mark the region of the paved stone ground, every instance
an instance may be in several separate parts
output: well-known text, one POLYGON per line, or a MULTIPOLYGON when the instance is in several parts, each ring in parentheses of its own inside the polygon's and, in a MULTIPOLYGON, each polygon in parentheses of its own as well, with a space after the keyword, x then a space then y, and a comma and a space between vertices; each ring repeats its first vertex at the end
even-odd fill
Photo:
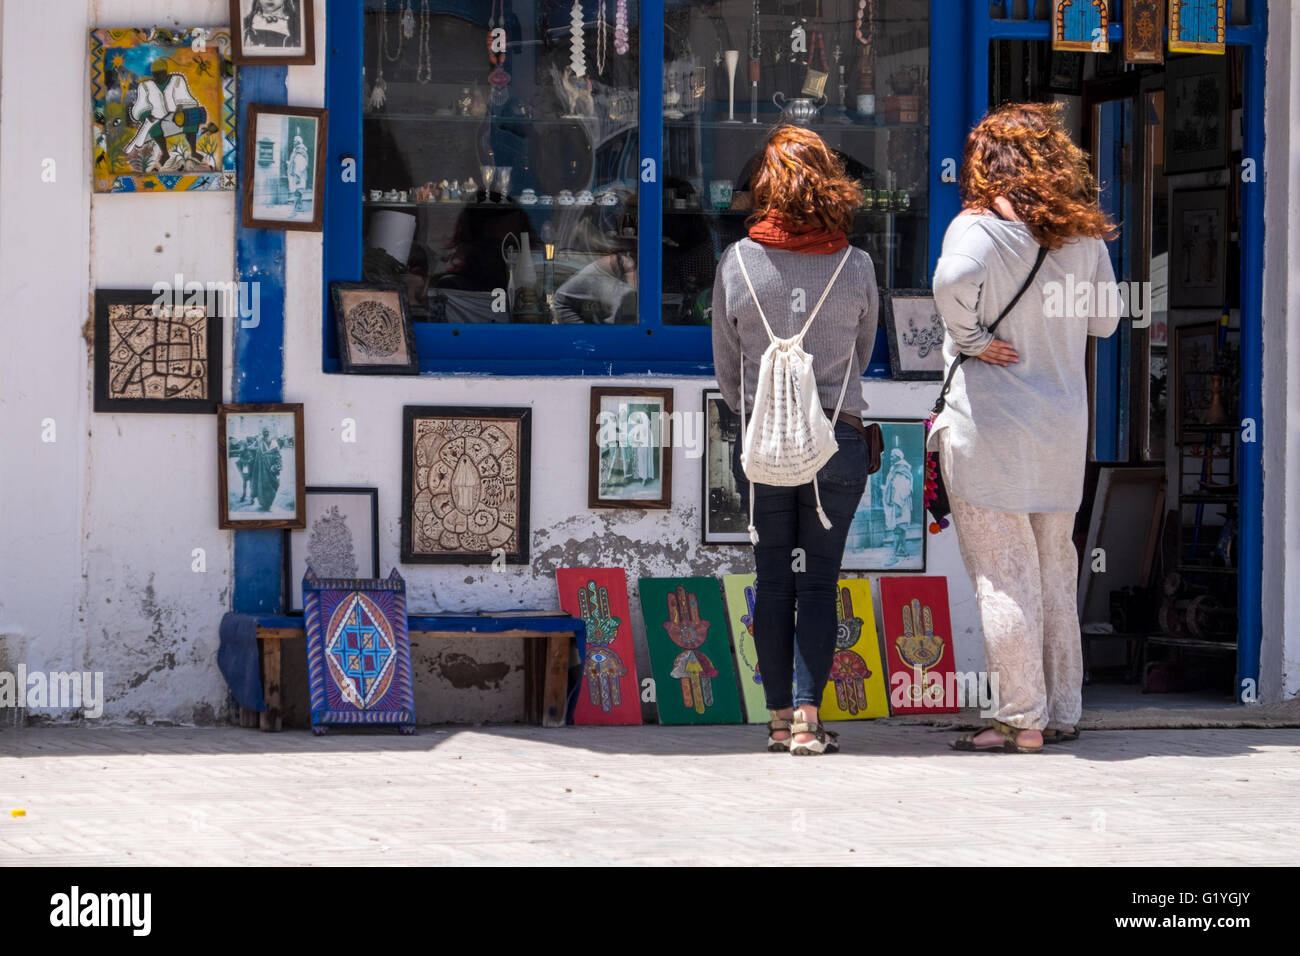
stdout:
POLYGON ((1095 731, 1040 756, 960 754, 947 749, 953 732, 877 721, 840 724, 845 753, 820 759, 759 752, 762 728, 421 728, 420 735, 265 733, 236 729, 107 729, 54 727, 0 732, 0 866, 44 864, 804 864, 1298 864, 1300 856, 1300 729, 1095 731))

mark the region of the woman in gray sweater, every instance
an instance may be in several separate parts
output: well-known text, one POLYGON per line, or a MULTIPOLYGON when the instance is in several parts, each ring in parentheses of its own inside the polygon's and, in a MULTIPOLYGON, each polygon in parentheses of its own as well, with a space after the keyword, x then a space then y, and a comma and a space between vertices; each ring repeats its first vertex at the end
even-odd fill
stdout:
POLYGON ((947 329, 944 350, 949 369, 960 353, 980 360, 960 363, 927 442, 938 453, 962 557, 975 589, 983 626, 988 673, 997 677, 997 710, 992 727, 956 741, 956 749, 1038 752, 1046 742, 1075 739, 1081 710, 1082 661, 1076 599, 1078 563, 1071 537, 1087 462, 1088 406, 1085 360, 1088 337, 1113 334, 1122 310, 1105 241, 1116 231, 1100 210, 1086 155, 1071 142, 1053 105, 1012 103, 989 113, 968 137, 960 179, 964 209, 947 230, 934 279, 935 302, 947 329), (1049 251, 1033 282, 993 335, 987 328, 1014 298, 1031 273, 1040 245, 1049 251))
MULTIPOLYGON (((805 756, 838 750, 835 737, 818 722, 818 707, 828 680, 837 634, 838 575, 849 527, 866 486, 868 465, 860 378, 870 356, 877 328, 878 300, 873 264, 867 252, 849 247, 846 235, 862 196, 858 184, 847 177, 841 162, 815 132, 785 125, 774 130, 766 144, 752 185, 755 209, 748 236, 726 248, 717 267, 712 302, 712 335, 715 371, 723 398, 732 411, 752 413, 760 359, 770 343, 756 299, 777 337, 792 337, 808 322, 817 301, 826 295, 801 344, 810 357, 821 404, 834 424, 838 450, 818 472, 817 482, 791 488, 754 484, 753 521, 758 537, 754 547, 756 574, 753 632, 769 717, 768 749, 805 756), (830 527, 822 525, 817 490, 830 527), (843 388, 841 414, 834 415, 843 388), (740 394, 743 362, 745 394, 740 394)), ((748 506, 749 484, 738 461, 742 440, 736 441, 732 470, 748 506)))

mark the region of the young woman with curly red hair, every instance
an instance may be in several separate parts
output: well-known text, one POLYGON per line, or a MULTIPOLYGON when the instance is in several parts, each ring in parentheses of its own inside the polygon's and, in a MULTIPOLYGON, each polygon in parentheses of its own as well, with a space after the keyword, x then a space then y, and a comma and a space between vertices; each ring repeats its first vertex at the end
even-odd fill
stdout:
MULTIPOLYGON (((753 629, 762 684, 770 713, 768 750, 812 755, 836 751, 835 736, 820 725, 817 709, 831 669, 837 629, 837 580, 849 527, 866 486, 868 449, 861 414, 866 408, 859 382, 874 344, 879 310, 874 268, 867 252, 849 246, 847 235, 862 197, 859 185, 847 176, 842 162, 813 131, 784 125, 769 135, 752 182, 755 211, 749 221, 749 236, 727 247, 719 261, 714 285, 712 334, 715 370, 720 389, 731 411, 752 410, 760 359, 770 342, 755 300, 759 301, 775 336, 785 338, 797 334, 825 289, 825 298, 801 344, 811 356, 819 400, 834 424, 838 450, 818 472, 817 482, 791 488, 754 484, 753 522, 759 536, 754 546, 756 577, 753 629), (817 488, 830 529, 820 520, 817 488), (833 412, 844 388, 839 420, 833 412), (740 393, 743 361, 745 394, 740 393)), ((738 461, 742 442, 737 440, 732 470, 748 506, 749 483, 738 461)))
POLYGON ((987 670, 997 677, 998 702, 993 726, 955 742, 956 749, 1039 752, 1045 742, 1076 739, 1081 707, 1082 661, 1076 599, 1078 565, 1071 532, 1081 497, 1087 453, 1088 407, 1085 359, 1088 337, 1112 335, 1120 317, 1107 307, 1115 279, 1105 243, 1117 231, 1100 210, 1086 155, 1068 139, 1056 107, 1043 104, 1010 104, 989 112, 967 138, 960 180, 964 209, 948 228, 934 278, 935 301, 947 329, 944 351, 949 370, 960 354, 981 360, 959 364, 927 444, 938 453, 962 556, 974 587, 984 630, 987 670), (993 335, 988 329, 1024 286, 1026 290, 993 335), (1088 291, 1068 303, 1047 293, 1067 288, 1088 291), (1025 287, 1041 246, 1048 251, 1032 283, 1025 287))

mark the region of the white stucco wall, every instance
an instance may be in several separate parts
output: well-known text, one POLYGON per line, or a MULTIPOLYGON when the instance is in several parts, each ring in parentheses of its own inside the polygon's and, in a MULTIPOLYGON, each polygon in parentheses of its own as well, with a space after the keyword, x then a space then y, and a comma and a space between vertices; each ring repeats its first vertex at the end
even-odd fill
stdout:
POLYGON ((1300 5, 1274 2, 1269 4, 1268 80, 1265 111, 1266 144, 1262 166, 1267 177, 1263 296, 1263 455, 1265 479, 1263 605, 1262 609, 1261 700, 1290 699, 1300 695, 1300 443, 1300 381, 1288 368, 1300 350, 1300 283, 1296 278, 1294 257, 1300 249, 1300 72, 1293 68, 1295 50, 1300 49, 1300 5))
MULTIPOLYGON (((204 282, 233 277, 234 194, 93 197, 90 190, 86 32, 91 26, 225 24, 226 0, 3 0, 3 78, 0 82, 0 303, 7 347, 0 351, 0 562, 0 670, 103 670, 107 697, 104 720, 197 723, 225 719, 227 691, 215 664, 218 620, 230 606, 232 534, 216 529, 215 416, 92 414, 89 325, 94 288, 146 288, 179 272, 204 282), (41 162, 57 160, 57 182, 41 182, 41 162), (58 440, 42 442, 43 420, 54 419, 58 440), (206 553, 206 571, 191 570, 196 547, 206 553)), ((534 408, 532 471, 532 562, 497 574, 479 566, 404 565, 411 613, 555 606, 554 567, 579 563, 624 566, 634 589, 637 576, 728 573, 749 568, 746 550, 699 546, 700 460, 674 455, 674 508, 666 512, 589 511, 586 506, 586 423, 591 384, 651 383, 651 379, 381 378, 326 376, 320 371, 321 245, 319 234, 288 233, 284 401, 305 402, 307 483, 379 486, 382 571, 398 563, 403 404, 521 404, 534 408), (357 421, 357 443, 338 440, 343 418, 357 421)), ((423 721, 516 719, 522 715, 521 651, 514 642, 470 639, 416 650, 417 708, 423 721)), ((983 655, 973 596, 950 531, 931 539, 927 574, 947 576, 959 669, 981 668, 983 655)), ((921 418, 934 396, 932 383, 871 383, 866 397, 880 417, 921 418)), ((318 2, 317 67, 289 67, 289 102, 300 105, 324 105, 324 2, 318 2)), ((1285 552, 1287 600, 1294 605, 1300 566, 1300 530, 1288 515, 1285 552)), ((675 389, 675 407, 694 411, 709 379, 653 379, 675 389)), ((1295 694, 1299 654, 1292 634, 1279 673, 1295 694)), ((1293 296, 1284 264, 1273 262, 1271 288, 1293 296)), ((227 401, 232 330, 225 335, 227 401)), ((646 659, 634 592, 634 630, 646 659)), ((1285 405, 1300 402, 1293 386, 1285 405)))

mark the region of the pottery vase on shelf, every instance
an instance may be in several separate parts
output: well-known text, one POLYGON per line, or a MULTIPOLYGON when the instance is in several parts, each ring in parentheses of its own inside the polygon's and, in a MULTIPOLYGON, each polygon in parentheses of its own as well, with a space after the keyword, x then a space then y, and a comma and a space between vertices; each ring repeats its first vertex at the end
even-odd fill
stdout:
POLYGON ((1223 375, 1214 373, 1211 377, 1212 400, 1205 417, 1205 424, 1212 425, 1220 425, 1228 423, 1230 419, 1223 398, 1223 375))
POLYGON ((820 96, 815 100, 805 97, 797 97, 788 99, 778 90, 773 96, 773 102, 781 111, 781 120, 795 125, 809 126, 816 118, 820 109, 826 102, 825 96, 820 96))
POLYGON ((684 118, 684 112, 678 108, 682 98, 677 86, 676 73, 666 69, 666 79, 664 93, 664 102, 663 117, 670 120, 679 120, 684 118))
POLYGON ((726 123, 735 123, 739 122, 735 117, 735 76, 739 61, 739 50, 729 50, 724 52, 728 78, 729 109, 726 123))

